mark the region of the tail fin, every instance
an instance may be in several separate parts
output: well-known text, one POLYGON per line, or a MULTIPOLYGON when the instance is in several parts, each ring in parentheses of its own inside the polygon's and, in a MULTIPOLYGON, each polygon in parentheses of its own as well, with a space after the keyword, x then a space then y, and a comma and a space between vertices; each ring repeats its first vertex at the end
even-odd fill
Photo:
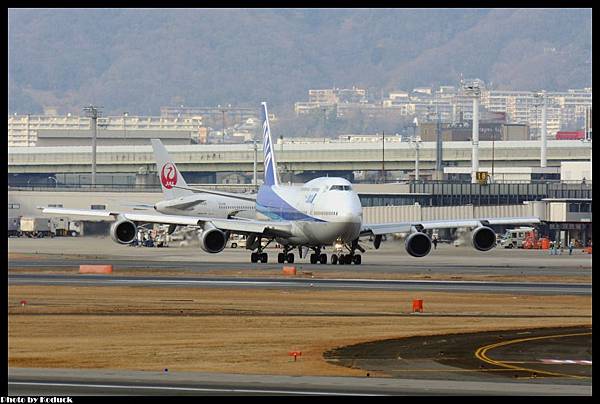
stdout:
POLYGON ((279 185, 279 182, 277 168, 270 128, 267 107, 266 102, 261 102, 261 118, 263 130, 263 140, 264 162, 264 184, 268 186, 279 185))
POLYGON ((174 163, 171 159, 165 147, 159 139, 151 139, 153 149, 157 166, 157 172, 163 193, 164 197, 166 200, 179 198, 183 196, 192 195, 193 191, 176 188, 175 186, 188 187, 184 179, 174 163))

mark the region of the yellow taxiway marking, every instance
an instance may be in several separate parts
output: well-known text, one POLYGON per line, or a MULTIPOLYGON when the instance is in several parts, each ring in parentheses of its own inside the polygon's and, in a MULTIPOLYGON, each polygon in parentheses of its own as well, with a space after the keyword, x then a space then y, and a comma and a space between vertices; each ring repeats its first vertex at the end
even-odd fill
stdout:
POLYGON ((505 362, 494 360, 490 358, 486 355, 489 350, 503 346, 529 341, 545 339, 569 337, 574 336, 589 335, 593 334, 590 331, 585 333, 566 334, 556 335, 550 335, 546 336, 525 338, 505 341, 481 347, 475 352, 475 356, 483 362, 510 369, 552 376, 576 378, 581 379, 587 379, 591 377, 559 373, 521 367, 511 365, 505 362))

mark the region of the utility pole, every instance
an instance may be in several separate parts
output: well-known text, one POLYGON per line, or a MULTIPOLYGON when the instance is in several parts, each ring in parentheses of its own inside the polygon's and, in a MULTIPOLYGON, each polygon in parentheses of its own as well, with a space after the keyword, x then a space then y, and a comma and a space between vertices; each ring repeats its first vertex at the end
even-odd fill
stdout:
POLYGON ((96 157, 97 135, 97 119, 101 112, 102 107, 101 107, 91 105, 83 108, 83 109, 91 119, 92 139, 92 187, 95 187, 96 183, 96 157))

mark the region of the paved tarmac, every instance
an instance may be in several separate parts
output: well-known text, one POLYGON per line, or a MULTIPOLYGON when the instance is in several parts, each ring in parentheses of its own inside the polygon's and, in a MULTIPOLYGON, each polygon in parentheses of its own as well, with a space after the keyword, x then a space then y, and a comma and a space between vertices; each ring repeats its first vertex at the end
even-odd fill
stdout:
POLYGON ((384 290, 421 290, 450 292, 455 291, 471 293, 509 293, 534 294, 589 295, 592 291, 591 284, 571 283, 523 282, 450 281, 418 280, 341 279, 324 279, 302 278, 289 279, 275 278, 247 278, 213 277, 193 278, 179 277, 167 277, 92 275, 9 274, 8 279, 10 285, 25 284, 48 285, 122 286, 202 287, 231 287, 254 288, 312 288, 335 289, 384 290))
POLYGON ((431 336, 422 336, 374 341, 338 348, 324 353, 324 357, 330 362, 338 365, 385 373, 393 377, 407 377, 428 379, 478 381, 485 375, 486 380, 495 381, 517 380, 525 382, 578 384, 591 386, 592 364, 592 327, 565 327, 563 328, 547 328, 513 331, 515 330, 431 336))
MULTIPOLYGON (((82 237, 45 239, 9 239, 9 253, 16 253, 8 262, 9 269, 26 268, 28 273, 9 272, 9 284, 68 284, 108 286, 215 287, 303 288, 389 290, 424 290, 465 292, 591 295, 591 255, 576 251, 574 255, 549 256, 547 251, 536 251, 496 249, 483 253, 468 247, 457 247, 441 244, 425 258, 410 257, 400 242, 385 242, 379 251, 369 250, 363 255, 363 265, 312 265, 298 258, 295 264, 299 272, 312 271, 316 278, 306 276, 291 278, 280 276, 281 264, 250 264, 248 250, 228 249, 220 254, 206 254, 196 247, 138 248, 119 245, 106 238, 82 237), (469 275, 590 276, 590 283, 453 281, 411 280, 387 280, 385 276, 393 273, 401 275, 436 273, 456 275, 467 279, 469 275), (114 275, 42 274, 35 270, 65 268, 74 270, 86 263, 114 264, 114 275), (355 279, 319 279, 317 275, 345 271, 355 279), (270 270, 278 272, 262 277, 252 276, 252 270, 270 270), (219 270, 240 270, 238 276, 217 276, 219 270), (145 274, 123 273, 119 269, 148 270, 145 274), (167 269, 183 270, 182 276, 164 273, 167 269), (373 279, 360 279, 366 273, 373 279)), ((550 353, 566 342, 573 345, 570 356, 522 358, 520 348, 529 342, 500 345, 496 344, 526 337, 506 334, 506 338, 498 338, 499 333, 481 337, 438 336, 427 341, 417 341, 408 351, 417 354, 423 352, 424 358, 412 358, 412 369, 432 369, 436 372, 404 372, 398 357, 411 359, 405 354, 387 358, 363 356, 358 368, 382 371, 387 360, 390 378, 325 377, 221 374, 186 372, 150 372, 67 369, 9 369, 9 395, 305 395, 384 394, 427 395, 591 395, 591 382, 573 377, 539 377, 531 379, 532 370, 586 376, 592 365, 580 365, 575 373, 562 370, 565 364, 539 363, 540 359, 587 360, 588 356, 578 354, 588 348, 591 362, 591 339, 544 339, 535 352, 550 353), (453 352, 462 350, 467 361, 453 360, 453 355, 436 356, 440 351, 453 352), (526 371, 507 368, 502 372, 503 365, 525 367, 526 371), (439 342, 443 339, 453 342, 440 349, 439 342), (506 377, 511 371, 520 377, 506 377), (474 356, 479 348, 480 359, 474 356)), ((279 250, 267 249, 271 262, 279 250)), ((423 317, 436 314, 420 313, 423 317)))
MULTIPOLYGON (((300 259, 296 251, 296 265, 298 270, 311 271, 321 274, 343 271, 357 274, 357 278, 366 273, 373 274, 450 274, 458 276, 488 275, 543 276, 591 276, 591 255, 576 250, 574 255, 549 256, 546 250, 512 250, 497 248, 487 252, 479 252, 468 246, 456 247, 442 243, 426 257, 417 258, 407 255, 402 242, 388 241, 378 250, 368 249, 363 255, 363 265, 330 265, 310 264, 306 258, 300 259)), ((198 246, 188 247, 149 248, 118 245, 108 238, 96 237, 58 237, 51 239, 9 238, 9 253, 22 253, 28 256, 9 260, 9 269, 18 268, 77 268, 81 264, 111 263, 116 268, 127 268, 156 270, 169 269, 184 270, 199 274, 212 270, 237 270, 244 271, 281 269, 281 264, 273 263, 280 249, 268 249, 269 264, 250 264, 248 250, 228 248, 219 254, 209 254, 200 250, 198 246)))
POLYGON ((440 380, 382 378, 368 377, 325 377, 303 376, 248 375, 190 372, 155 372, 103 370, 33 369, 10 368, 8 384, 9 396, 34 395, 213 395, 553 395, 591 395, 591 387, 586 385, 568 384, 546 384, 536 383, 440 380))

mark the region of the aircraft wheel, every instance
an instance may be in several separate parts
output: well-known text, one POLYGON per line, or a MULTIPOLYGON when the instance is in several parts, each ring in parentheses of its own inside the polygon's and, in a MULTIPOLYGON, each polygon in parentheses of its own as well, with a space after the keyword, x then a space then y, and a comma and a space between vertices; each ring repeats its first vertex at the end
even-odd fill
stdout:
POLYGON ((327 255, 325 254, 321 254, 319 260, 320 264, 326 264, 327 262, 327 255))
POLYGON ((345 256, 345 264, 351 264, 353 260, 353 256, 349 254, 345 256))
POLYGON ((283 263, 285 262, 285 258, 286 258, 284 253, 279 253, 278 256, 278 263, 283 263))
POLYGON ((310 263, 312 264, 316 264, 317 262, 317 255, 313 253, 313 254, 310 255, 310 263))
POLYGON ((340 265, 344 265, 346 262, 345 257, 347 257, 343 254, 342 253, 339 257, 338 264, 340 265))
POLYGON ((355 265, 360 265, 362 260, 361 259, 361 255, 355 255, 353 260, 355 265))
POLYGON ((338 261, 338 258, 336 254, 332 254, 331 259, 331 263, 332 265, 336 265, 338 261))
POLYGON ((289 253, 287 256, 287 259, 288 263, 293 263, 294 261, 294 255, 293 253, 289 253))
POLYGON ((267 263, 268 259, 268 257, 267 253, 264 253, 260 254, 260 259, 262 263, 267 263))
POLYGON ((251 255, 251 262, 253 263, 257 263, 258 261, 258 254, 256 252, 252 252, 251 255))

